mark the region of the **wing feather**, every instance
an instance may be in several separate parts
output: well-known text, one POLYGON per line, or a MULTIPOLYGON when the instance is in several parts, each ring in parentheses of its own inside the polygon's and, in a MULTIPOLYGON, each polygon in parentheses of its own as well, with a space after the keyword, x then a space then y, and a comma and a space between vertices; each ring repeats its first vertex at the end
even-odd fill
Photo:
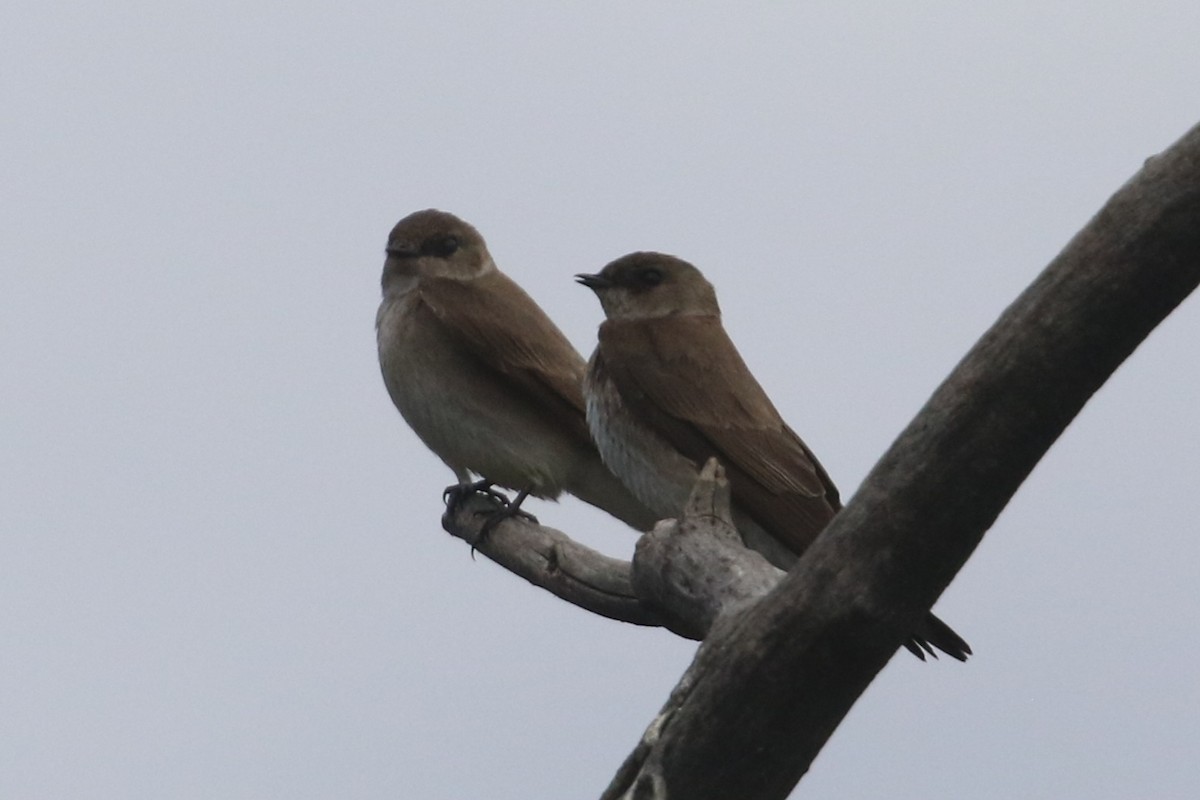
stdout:
POLYGON ((476 357, 483 368, 494 372, 520 389, 546 413, 559 417, 580 443, 592 444, 586 425, 582 383, 587 363, 544 312, 518 285, 502 273, 496 272, 471 281, 426 278, 420 288, 422 301, 458 340, 463 349, 476 357))
POLYGON ((836 488, 807 446, 785 423, 725 333, 718 317, 680 316, 646 320, 608 321, 601 326, 600 345, 608 369, 629 409, 697 465, 716 455, 729 473, 735 504, 797 553, 807 547, 840 506, 836 488))

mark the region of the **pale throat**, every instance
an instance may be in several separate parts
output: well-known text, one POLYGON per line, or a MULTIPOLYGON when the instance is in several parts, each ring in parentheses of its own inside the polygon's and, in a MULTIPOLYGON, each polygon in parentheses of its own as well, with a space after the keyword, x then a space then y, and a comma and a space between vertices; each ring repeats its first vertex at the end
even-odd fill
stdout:
POLYGON ((645 296, 633 297, 626 293, 614 293, 607 296, 601 295, 600 301, 607 318, 613 320, 641 320, 674 317, 719 317, 719 313, 709 308, 702 308, 690 303, 681 303, 676 299, 667 299, 663 301, 650 301, 645 296))

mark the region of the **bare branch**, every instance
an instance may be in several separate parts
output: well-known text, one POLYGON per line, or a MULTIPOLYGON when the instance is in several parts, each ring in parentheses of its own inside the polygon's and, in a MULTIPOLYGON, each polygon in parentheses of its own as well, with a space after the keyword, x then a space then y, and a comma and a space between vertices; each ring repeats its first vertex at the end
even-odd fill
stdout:
POLYGON ((637 598, 631 583, 631 566, 629 562, 609 557, 576 542, 558 530, 541 526, 522 517, 511 517, 495 527, 483 540, 478 539, 480 530, 488 516, 502 507, 496 500, 486 495, 478 494, 469 497, 443 516, 442 525, 447 532, 470 543, 475 549, 511 572, 571 603, 606 617, 638 625, 665 626, 665 619, 637 598))
POLYGON ((632 564, 603 555, 575 542, 559 531, 539 525, 522 517, 510 517, 494 528, 482 542, 478 536, 484 520, 502 506, 488 494, 475 494, 443 517, 443 527, 453 535, 468 542, 498 564, 571 603, 607 617, 635 624, 663 626, 687 638, 702 639, 716 618, 762 596, 779 583, 784 573, 743 545, 731 520, 729 485, 715 458, 704 467, 681 520, 665 520, 639 540, 632 564))
POLYGON ((643 601, 659 610, 671 630, 690 638, 704 638, 717 618, 761 597, 777 585, 785 573, 772 565, 760 554, 745 547, 732 522, 730 503, 730 489, 723 470, 714 457, 704 466, 680 521, 664 521, 639 540, 633 563, 633 586, 643 601))

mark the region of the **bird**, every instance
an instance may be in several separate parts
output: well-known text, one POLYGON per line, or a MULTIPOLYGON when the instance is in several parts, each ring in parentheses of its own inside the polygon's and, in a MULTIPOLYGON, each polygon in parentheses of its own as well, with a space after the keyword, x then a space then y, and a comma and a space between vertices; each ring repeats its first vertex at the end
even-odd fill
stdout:
POLYGON ((376 317, 378 356, 384 384, 396 408, 421 441, 453 471, 456 481, 444 495, 452 503, 473 491, 489 491, 494 484, 518 492, 514 500, 485 523, 481 537, 500 519, 518 512, 527 495, 556 500, 564 491, 600 508, 640 531, 649 530, 657 519, 604 465, 587 429, 582 383, 587 363, 545 313, 520 286, 497 268, 482 236, 472 225, 447 212, 429 208, 404 217, 390 230, 381 280, 382 298, 376 317))
MULTIPOLYGON (((724 330, 715 289, 696 266, 675 256, 654 252, 635 252, 610 262, 598 273, 577 275, 576 280, 596 293, 605 315, 584 383, 589 428, 606 464, 659 517, 678 517, 707 458, 716 456, 729 476, 735 524, 745 543, 782 570, 789 568, 842 507, 837 488, 813 453, 783 419, 724 330)), ((922 659, 936 648, 961 661, 972 653, 968 643, 930 612, 904 646, 922 659)))

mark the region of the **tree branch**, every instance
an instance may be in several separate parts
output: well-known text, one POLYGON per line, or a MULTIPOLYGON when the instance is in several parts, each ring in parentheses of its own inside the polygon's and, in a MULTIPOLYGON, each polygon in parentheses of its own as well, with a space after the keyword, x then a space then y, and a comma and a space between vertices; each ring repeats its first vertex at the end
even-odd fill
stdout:
POLYGON ((443 516, 443 527, 510 571, 576 605, 603 616, 635 624, 663 626, 686 638, 702 639, 717 618, 768 593, 785 575, 759 554, 744 547, 731 519, 729 485, 715 458, 704 467, 680 520, 665 520, 639 540, 632 563, 610 558, 577 543, 562 533, 519 516, 504 519, 481 542, 478 535, 486 518, 503 506, 488 494, 473 495, 443 516))
POLYGON ((780 582, 785 574, 760 554, 745 547, 733 523, 730 502, 730 489, 722 467, 714 457, 704 465, 680 520, 665 520, 639 540, 632 565, 634 589, 645 603, 657 609, 670 629, 690 638, 703 639, 717 619, 763 597, 780 582))
POLYGON ((470 543, 473 548, 506 569, 565 600, 594 613, 613 619, 639 625, 665 626, 665 619, 637 598, 631 582, 631 566, 629 562, 609 557, 578 543, 556 529, 545 527, 522 517, 510 517, 496 526, 481 540, 479 534, 486 519, 502 507, 497 500, 484 494, 473 494, 446 512, 442 519, 443 528, 452 535, 470 543))

